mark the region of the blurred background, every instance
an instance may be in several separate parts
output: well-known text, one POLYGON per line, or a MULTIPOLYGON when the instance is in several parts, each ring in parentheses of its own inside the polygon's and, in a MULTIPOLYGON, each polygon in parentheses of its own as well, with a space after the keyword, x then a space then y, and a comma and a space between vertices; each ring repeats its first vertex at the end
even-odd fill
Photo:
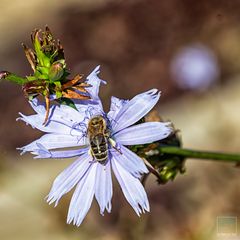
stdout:
MULTIPOLYGON (((87 75, 96 65, 101 64, 101 78, 108 82, 107 86, 102 87, 101 94, 107 110, 112 95, 122 98, 131 98, 136 94, 155 87, 162 91, 161 99, 157 107, 164 120, 171 120, 180 131, 184 147, 197 149, 233 152, 240 152, 240 108, 240 1, 208 0, 197 1, 189 0, 170 0, 166 1, 146 0, 85 0, 53 1, 41 0, 30 1, 12 0, 0 0, 1 7, 0 24, 0 69, 11 71, 23 76, 31 74, 30 66, 27 62, 21 45, 22 41, 31 47, 30 34, 34 28, 43 28, 47 23, 55 37, 60 39, 64 47, 67 64, 72 74, 83 73, 87 75)), ((24 145, 41 136, 40 132, 16 120, 19 111, 28 115, 32 112, 19 87, 7 82, 0 82, 0 107, 1 111, 0 128, 0 239, 15 240, 34 240, 97 239, 117 240, 124 239, 162 239, 167 240, 182 239, 186 240, 225 239, 217 230, 217 219, 232 216, 236 219, 240 217, 240 170, 232 164, 220 163, 201 160, 188 160, 186 164, 186 174, 177 177, 174 182, 158 186, 154 177, 149 178, 146 185, 152 212, 138 218, 125 200, 117 184, 114 185, 113 212, 100 217, 98 206, 94 203, 83 224, 78 228, 65 224, 71 193, 64 197, 55 209, 44 201, 54 179, 72 161, 35 160, 29 155, 20 156, 16 148, 24 145)), ((239 225, 236 239, 240 239, 240 227, 239 225)))

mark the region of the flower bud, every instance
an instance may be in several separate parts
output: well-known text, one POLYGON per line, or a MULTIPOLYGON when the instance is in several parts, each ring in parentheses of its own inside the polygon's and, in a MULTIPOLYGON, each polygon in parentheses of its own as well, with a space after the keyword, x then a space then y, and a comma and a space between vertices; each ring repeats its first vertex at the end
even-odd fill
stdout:
POLYGON ((64 72, 64 66, 63 64, 59 62, 54 62, 56 63, 53 63, 49 70, 49 77, 50 81, 55 81, 59 80, 62 76, 64 72))

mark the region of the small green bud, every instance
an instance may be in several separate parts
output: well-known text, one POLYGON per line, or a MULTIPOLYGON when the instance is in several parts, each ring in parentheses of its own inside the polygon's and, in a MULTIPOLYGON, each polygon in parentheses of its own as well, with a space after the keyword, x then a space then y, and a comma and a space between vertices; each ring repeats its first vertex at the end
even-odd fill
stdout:
POLYGON ((59 62, 54 62, 56 63, 53 63, 49 70, 49 77, 50 81, 54 81, 53 82, 58 80, 63 76, 64 70, 64 66, 63 64, 59 62))

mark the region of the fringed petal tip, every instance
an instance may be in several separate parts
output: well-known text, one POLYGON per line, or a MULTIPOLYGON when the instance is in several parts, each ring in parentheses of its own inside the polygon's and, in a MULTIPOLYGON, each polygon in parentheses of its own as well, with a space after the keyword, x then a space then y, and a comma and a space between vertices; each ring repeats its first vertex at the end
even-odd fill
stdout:
POLYGON ((48 195, 43 199, 50 205, 52 205, 54 202, 54 208, 56 208, 58 204, 61 197, 59 198, 55 197, 57 196, 51 195, 50 194, 48 195))
POLYGON ((101 209, 100 207, 100 213, 103 217, 106 210, 107 213, 111 213, 112 206, 111 201, 111 200, 107 203, 106 207, 101 209))
POLYGON ((77 226, 75 227, 79 227, 80 226, 82 222, 78 222, 74 217, 70 217, 72 218, 67 218, 67 219, 66 223, 70 225, 71 224, 77 226))
POLYGON ((49 158, 51 157, 51 153, 46 149, 29 149, 28 147, 24 146, 25 147, 15 148, 20 151, 21 151, 20 155, 22 155, 28 152, 29 152, 34 155, 38 155, 33 157, 35 158, 33 159, 45 158, 49 158))
POLYGON ((149 98, 150 96, 152 99, 156 99, 157 97, 158 101, 161 95, 161 91, 158 91, 160 90, 153 88, 155 89, 152 89, 146 92, 145 98, 148 99, 147 96, 147 94, 149 98))
POLYGON ((153 95, 161 92, 157 89, 155 88, 154 88, 152 89, 151 89, 147 91, 144 93, 141 94, 146 94, 153 95))
POLYGON ((51 152, 40 143, 38 142, 36 142, 36 146, 37 148, 32 150, 31 153, 34 155, 38 155, 34 157, 34 159, 38 159, 40 158, 42 159, 47 158, 51 158, 52 156, 51 157, 51 152))
POLYGON ((19 113, 20 117, 16 118, 16 121, 21 121, 26 122, 24 123, 28 126, 29 125, 34 129, 35 129, 35 125, 34 127, 28 120, 28 116, 25 115, 20 112, 19 113))
POLYGON ((122 107, 115 116, 112 126, 113 132, 117 132, 132 125, 138 121, 148 113, 157 103, 160 97, 160 92, 156 89, 152 89, 150 90, 145 92, 137 95, 125 104, 122 107))
POLYGON ((103 84, 107 84, 107 82, 106 81, 99 78, 98 75, 100 72, 100 65, 99 65, 86 77, 87 81, 91 81, 91 79, 96 78, 103 84))
POLYGON ((134 210, 139 218, 140 216, 141 218, 141 214, 146 214, 144 213, 150 212, 150 208, 148 204, 148 206, 145 205, 143 208, 139 206, 135 207, 134 210))
POLYGON ((161 122, 166 128, 167 136, 165 137, 168 137, 172 132, 173 134, 175 130, 172 122, 161 122))
POLYGON ((148 96, 155 98, 156 97, 160 98, 161 95, 161 91, 155 88, 151 89, 145 92, 139 94, 135 97, 139 96, 143 97, 141 96, 150 97, 148 96))
MULTIPOLYGON (((68 212, 67 222, 73 222, 74 225, 80 226, 91 206, 93 198, 94 198, 95 186, 95 177, 97 168, 97 164, 90 164, 88 169, 84 175, 82 176, 81 181, 78 181, 77 186, 73 194, 70 204, 68 212)), ((89 163, 90 159, 90 155, 87 162, 89 163)))
POLYGON ((25 154, 27 151, 25 151, 24 147, 19 147, 21 148, 16 148, 16 150, 21 151, 20 154, 21 155, 25 154))
POLYGON ((111 201, 113 193, 112 186, 111 168, 111 164, 109 159, 105 165, 99 164, 97 164, 97 169, 95 178, 95 197, 99 205, 100 209, 100 214, 103 215, 104 215, 104 211, 110 212, 111 210, 111 201))
POLYGON ((97 66, 96 66, 94 70, 88 75, 87 79, 91 77, 93 76, 91 75, 96 75, 100 73, 100 65, 99 65, 97 66))
POLYGON ((146 211, 149 211, 150 209, 148 200, 147 195, 139 179, 135 177, 129 172, 125 169, 120 164, 114 156, 112 163, 113 170, 116 177, 118 181, 124 195, 126 199, 132 207, 138 216, 146 211))

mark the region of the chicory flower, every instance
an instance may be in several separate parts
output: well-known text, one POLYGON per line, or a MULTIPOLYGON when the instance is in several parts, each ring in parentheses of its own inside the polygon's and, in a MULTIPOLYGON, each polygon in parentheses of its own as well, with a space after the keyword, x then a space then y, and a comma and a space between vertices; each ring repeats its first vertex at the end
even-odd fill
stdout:
POLYGON ((70 166, 57 176, 47 197, 47 202, 50 204, 55 202, 55 206, 57 205, 62 196, 76 186, 76 188, 70 203, 67 219, 67 223, 72 223, 79 226, 82 222, 91 206, 94 195, 100 207, 100 212, 103 216, 105 210, 111 212, 111 201, 113 192, 112 185, 111 169, 112 169, 121 187, 123 193, 126 199, 133 208, 138 216, 146 211, 150 211, 148 199, 145 191, 140 181, 142 175, 148 173, 148 170, 141 158, 127 148, 126 146, 151 143, 167 137, 171 132, 171 128, 169 123, 157 122, 150 122, 135 124, 152 109, 159 100, 160 94, 156 88, 138 95, 128 101, 112 97, 110 111, 106 114, 103 110, 101 102, 98 96, 98 91, 101 81, 97 75, 99 73, 98 68, 91 73, 87 79, 93 88, 89 90, 93 97, 94 102, 84 105, 76 104, 78 111, 71 107, 62 105, 56 106, 51 106, 49 120, 46 126, 42 125, 42 121, 45 115, 45 107, 35 99, 30 103, 37 114, 26 116, 21 114, 21 120, 46 133, 45 135, 20 149, 24 152, 30 152, 36 155, 35 158, 64 158, 79 157, 70 166), (96 119, 101 119, 102 123, 105 127, 101 128, 93 138, 90 133, 90 122, 96 119), (100 160, 99 155, 105 159, 100 160))

